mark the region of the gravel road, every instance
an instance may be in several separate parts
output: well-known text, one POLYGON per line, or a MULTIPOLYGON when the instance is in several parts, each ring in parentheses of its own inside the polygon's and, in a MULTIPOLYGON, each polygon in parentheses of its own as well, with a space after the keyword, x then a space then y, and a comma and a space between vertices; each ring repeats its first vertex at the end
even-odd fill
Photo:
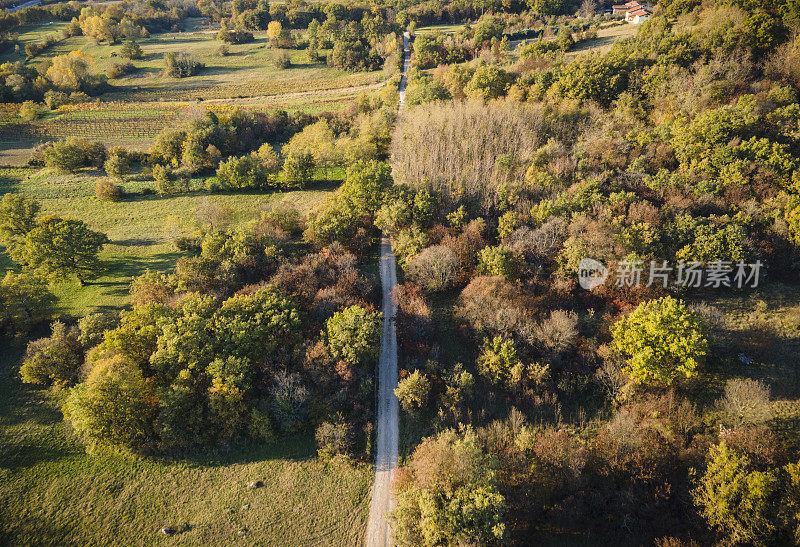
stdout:
MULTIPOLYGON (((376 452, 375 473, 365 543, 369 547, 381 547, 393 545, 391 532, 386 516, 393 508, 391 485, 398 462, 399 405, 394 392, 398 379, 397 343, 395 326, 396 306, 391 295, 397 284, 396 271, 396 260, 391 248, 391 240, 385 233, 381 241, 380 258, 380 275, 382 288, 383 310, 383 328, 377 374, 378 392, 376 419, 376 452)), ((405 100, 406 75, 410 64, 409 35, 404 33, 404 64, 399 90, 400 97, 399 108, 402 112, 405 100)))

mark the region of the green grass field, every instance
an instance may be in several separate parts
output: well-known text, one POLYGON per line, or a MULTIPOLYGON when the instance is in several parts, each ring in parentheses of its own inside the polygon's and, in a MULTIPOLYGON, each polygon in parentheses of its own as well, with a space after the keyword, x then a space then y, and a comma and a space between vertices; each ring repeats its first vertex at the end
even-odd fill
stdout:
MULTIPOLYGON (((60 312, 79 316, 106 309, 119 309, 129 302, 128 288, 131 278, 148 270, 165 271, 170 270, 181 255, 172 243, 176 237, 190 234, 199 228, 196 210, 209 204, 217 204, 231 210, 231 226, 244 224, 257 218, 262 210, 279 203, 290 203, 302 213, 307 212, 330 192, 328 188, 288 192, 220 193, 199 192, 172 197, 135 194, 118 203, 98 201, 94 196, 94 187, 97 173, 86 171, 73 175, 55 175, 46 170, 21 168, 0 170, 0 195, 7 192, 21 192, 42 202, 42 214, 55 213, 67 218, 83 220, 93 229, 106 233, 112 242, 102 250, 101 257, 107 265, 107 273, 81 288, 75 280, 52 286, 59 299, 60 312)), ((129 192, 137 192, 152 183, 132 182, 124 185, 129 192)), ((3 254, 4 260, 0 262, 0 272, 14 266, 3 254)))
POLYGON ((326 465, 316 459, 313 438, 302 433, 270 444, 241 446, 224 451, 207 451, 176 459, 148 459, 110 452, 88 454, 72 436, 58 409, 58 396, 24 387, 14 375, 20 353, 17 348, 5 348, 0 355, 0 545, 107 545, 110 540, 119 545, 223 545, 235 542, 248 545, 354 545, 361 542, 366 523, 372 467, 335 461, 326 465), (159 533, 163 526, 188 526, 187 530, 168 538, 159 533), (249 481, 262 481, 265 486, 253 490, 246 488, 249 481))

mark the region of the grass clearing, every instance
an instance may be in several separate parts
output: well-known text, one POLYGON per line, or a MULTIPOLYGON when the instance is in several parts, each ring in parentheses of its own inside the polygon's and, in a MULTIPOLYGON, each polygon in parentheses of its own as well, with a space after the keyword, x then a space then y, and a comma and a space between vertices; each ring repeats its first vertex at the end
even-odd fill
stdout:
MULTIPOLYGON (((60 312, 80 316, 93 312, 124 307, 129 301, 128 289, 131 278, 148 270, 169 271, 181 255, 172 243, 176 237, 190 234, 198 229, 197 209, 209 203, 220 205, 231 211, 231 226, 239 226, 256 219, 263 209, 281 203, 291 204, 303 214, 308 212, 332 190, 328 187, 287 192, 218 193, 198 192, 171 197, 135 194, 118 203, 98 201, 93 195, 97 172, 83 171, 73 175, 56 175, 45 169, 0 169, 0 195, 7 192, 19 192, 41 201, 43 214, 55 214, 84 221, 93 229, 106 233, 111 241, 100 255, 108 267, 105 274, 82 288, 74 280, 52 286, 59 299, 60 312)), ((138 192, 152 183, 134 181, 124 185, 129 192, 138 192)), ((13 266, 7 259, 0 263, 3 272, 13 266)))

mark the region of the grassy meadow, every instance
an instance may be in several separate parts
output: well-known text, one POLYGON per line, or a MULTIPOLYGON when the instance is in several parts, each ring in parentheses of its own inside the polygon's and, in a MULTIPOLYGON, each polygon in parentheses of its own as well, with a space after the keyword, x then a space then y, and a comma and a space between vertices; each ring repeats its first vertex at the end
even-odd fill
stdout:
MULTIPOLYGON (((303 213, 314 207, 331 190, 326 188, 287 192, 219 193, 198 192, 170 197, 140 194, 140 190, 153 184, 133 181, 123 185, 130 194, 122 201, 114 203, 97 200, 93 194, 98 173, 85 170, 72 175, 56 175, 45 169, 18 168, 0 170, 0 193, 19 192, 41 201, 43 214, 55 213, 67 218, 83 220, 93 229, 106 233, 112 241, 102 250, 101 259, 106 262, 107 272, 82 288, 74 280, 52 286, 59 299, 60 312, 78 316, 98 311, 123 308, 129 301, 128 289, 131 278, 148 270, 163 271, 171 269, 180 256, 173 243, 176 237, 190 234, 199 228, 196 211, 211 204, 222 206, 230 211, 232 227, 257 219, 261 211, 279 203, 289 203, 303 213)), ((0 266, 4 271, 14 265, 4 256, 0 266)))
POLYGON ((117 545, 190 545, 239 543, 245 545, 354 545, 363 541, 371 481, 371 467, 335 461, 325 464, 316 459, 313 437, 300 434, 267 444, 242 446, 227 450, 207 451, 176 459, 141 458, 113 452, 87 453, 63 422, 58 405, 59 395, 24 387, 15 375, 20 348, 6 348, 0 355, 0 545, 103 545, 112 537, 117 545), (159 532, 166 525, 182 531, 168 538, 159 532), (246 488, 250 481, 263 481, 262 488, 246 488))

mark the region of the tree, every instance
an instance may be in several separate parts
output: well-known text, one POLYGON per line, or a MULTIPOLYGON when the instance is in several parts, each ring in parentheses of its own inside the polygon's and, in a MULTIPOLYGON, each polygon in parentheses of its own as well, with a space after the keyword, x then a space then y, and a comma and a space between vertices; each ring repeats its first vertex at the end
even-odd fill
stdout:
POLYGON ((267 28, 267 35, 270 41, 270 43, 273 47, 277 47, 278 41, 280 38, 283 30, 282 25, 279 21, 269 21, 267 28))
POLYGON ((38 277, 26 272, 18 274, 8 271, 0 283, 0 328, 11 334, 25 334, 35 325, 49 318, 52 315, 57 298, 48 290, 46 283, 38 277))
POLYGON ((397 545, 421 545, 426 546, 475 544, 480 545, 500 542, 504 539, 506 502, 497 485, 497 460, 487 456, 480 449, 476 434, 469 428, 462 433, 447 429, 435 437, 426 438, 416 447, 407 464, 403 480, 397 486, 397 508, 391 513, 397 545))
POLYGON ((495 65, 484 64, 477 68, 472 78, 466 86, 465 91, 469 98, 480 99, 486 101, 504 96, 510 87, 510 79, 507 73, 495 65))
POLYGON ((520 372, 524 366, 518 357, 516 348, 512 340, 505 340, 500 336, 496 336, 491 339, 485 338, 480 355, 477 362, 479 372, 494 384, 506 384, 511 382, 513 378, 522 376, 520 372))
POLYGON ((281 181, 287 188, 303 188, 313 180, 315 168, 314 156, 308 151, 293 152, 287 155, 284 162, 283 169, 280 175, 281 181))
POLYGON ((76 433, 90 445, 107 444, 137 449, 154 439, 153 425, 158 411, 158 400, 151 382, 146 381, 139 368, 120 354, 100 360, 95 364, 86 382, 80 384, 71 390, 63 408, 65 418, 72 426, 76 433))
POLYGON ((300 325, 300 315, 288 299, 275 287, 268 285, 251 294, 240 294, 227 299, 215 313, 212 320, 219 350, 225 354, 247 358, 256 361, 289 342, 300 325))
POLYGON ((110 153, 104 164, 104 168, 107 174, 120 180, 124 180, 125 175, 130 174, 130 162, 126 151, 121 148, 113 148, 110 153))
POLYGON ((63 322, 57 321, 52 324, 52 334, 50 338, 43 338, 29 342, 20 371, 23 382, 48 386, 53 384, 62 385, 69 385, 74 383, 78 376, 79 369, 83 362, 83 350, 79 338, 80 332, 76 327, 68 328, 63 322))
POLYGON ((517 272, 517 261, 514 252, 501 244, 496 246, 488 246, 479 251, 478 258, 478 272, 490 276, 501 276, 507 278, 512 278, 516 276, 517 272))
POLYGON ((247 155, 239 157, 230 157, 227 161, 220 163, 217 172, 217 176, 223 188, 232 189, 257 188, 263 188, 267 186, 269 181, 268 174, 266 169, 256 153, 252 153, 247 155))
POLYGON ((421 253, 408 259, 408 274, 414 281, 429 291, 436 292, 450 288, 454 285, 458 277, 460 265, 459 259, 451 249, 443 244, 425 248, 421 253))
POLYGON ((76 275, 81 285, 88 279, 98 274, 102 268, 98 256, 99 251, 109 240, 105 234, 91 230, 84 222, 76 220, 66 220, 53 215, 41 219, 36 227, 27 234, 21 254, 21 260, 26 267, 34 269, 55 280, 62 280, 72 275, 76 275))
POLYGON ((398 382, 398 386, 394 391, 399 400, 400 404, 404 410, 409 411, 420 409, 427 404, 429 392, 431 387, 430 382, 427 377, 416 369, 413 373, 398 382))
POLYGON ((324 422, 317 428, 315 436, 318 448, 319 455, 324 458, 337 454, 348 455, 352 455, 354 443, 354 434, 352 425, 346 421, 341 415, 337 415, 333 421, 328 421, 324 422))
POLYGON ((688 309, 684 302, 670 297, 664 297, 642 303, 628 316, 622 319, 612 326, 613 346, 616 350, 628 356, 627 363, 631 374, 636 382, 659 385, 670 386, 676 379, 693 377, 708 352, 708 344, 703 332, 703 326, 699 317, 688 309))
POLYGON ((779 488, 778 479, 773 471, 762 472, 753 470, 748 458, 732 449, 723 442, 710 448, 708 466, 692 494, 696 504, 701 507, 701 514, 711 526, 721 531, 731 544, 762 544, 770 539, 775 532, 775 517, 773 513, 773 498, 779 488))
POLYGON ((382 324, 382 314, 378 312, 372 312, 360 306, 351 306, 335 314, 326 321, 326 331, 327 343, 333 357, 338 360, 346 360, 355 365, 367 366, 376 360, 379 353, 382 324))
POLYGON ((143 52, 141 46, 137 42, 133 41, 126 41, 122 46, 120 51, 120 55, 125 58, 133 60, 143 58, 143 52))
POLYGON ((42 207, 38 201, 27 198, 21 194, 13 194, 9 193, 4 195, 0 203, 0 241, 6 248, 9 254, 13 257, 19 246, 23 243, 26 236, 36 225, 36 217, 42 207))
POLYGON ((54 57, 52 61, 52 65, 47 69, 46 74, 47 78, 57 87, 73 91, 90 91, 89 87, 97 83, 96 77, 91 74, 91 69, 94 63, 93 59, 89 56, 79 51, 73 51, 68 54, 54 57))
POLYGON ((79 168, 86 164, 86 154, 82 148, 75 140, 62 140, 55 143, 50 147, 46 149, 44 156, 44 162, 47 167, 62 172, 74 172, 79 168))

